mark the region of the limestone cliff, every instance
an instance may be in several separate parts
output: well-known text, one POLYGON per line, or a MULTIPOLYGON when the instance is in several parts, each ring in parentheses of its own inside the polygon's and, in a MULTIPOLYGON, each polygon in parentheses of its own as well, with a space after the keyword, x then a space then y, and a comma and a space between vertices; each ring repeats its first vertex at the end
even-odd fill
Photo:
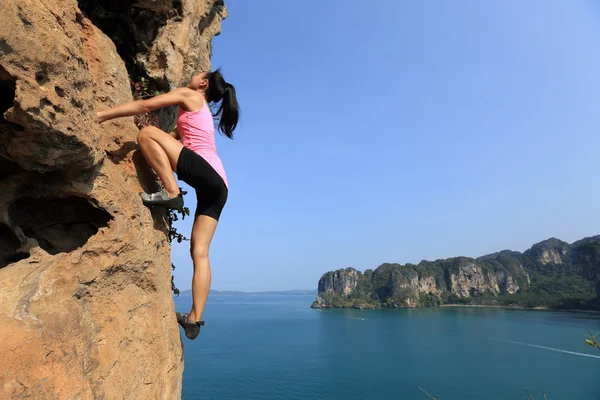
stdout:
POLYGON ((165 212, 152 212, 141 204, 138 191, 156 189, 156 181, 136 146, 137 129, 131 119, 114 120, 101 125, 94 123, 95 111, 132 99, 129 75, 147 76, 170 88, 181 84, 195 72, 209 69, 210 41, 227 12, 220 0, 125 0, 121 1, 51 0, 0 0, 0 183, 0 359, 5 367, 0 374, 0 398, 72 399, 179 399, 183 366, 181 341, 171 296, 169 250, 165 212), (118 14, 108 35, 98 25, 108 30, 109 21, 118 14))
POLYGON ((424 261, 417 265, 384 264, 373 270, 367 270, 363 273, 351 268, 325 273, 320 280, 317 299, 313 304, 314 308, 333 307, 353 307, 357 308, 434 306, 449 303, 530 306, 546 306, 560 308, 600 309, 600 235, 578 241, 571 245, 556 239, 551 239, 537 244, 523 254, 507 250, 475 259, 462 257, 432 262, 424 261))

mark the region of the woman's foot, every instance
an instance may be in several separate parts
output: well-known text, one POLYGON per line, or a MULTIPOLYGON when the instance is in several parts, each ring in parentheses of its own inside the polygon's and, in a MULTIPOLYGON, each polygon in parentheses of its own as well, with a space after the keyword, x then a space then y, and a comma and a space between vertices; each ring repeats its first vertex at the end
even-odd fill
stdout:
POLYGON ((160 205, 164 205, 172 209, 182 209, 184 204, 183 195, 181 192, 173 197, 169 196, 165 189, 162 189, 161 191, 149 194, 141 191, 140 195, 142 199, 144 205, 149 206, 160 205))
POLYGON ((183 313, 176 312, 177 320, 179 324, 184 330, 186 337, 191 340, 195 339, 198 335, 200 331, 200 327, 204 325, 204 321, 192 322, 188 321, 188 313, 183 313))

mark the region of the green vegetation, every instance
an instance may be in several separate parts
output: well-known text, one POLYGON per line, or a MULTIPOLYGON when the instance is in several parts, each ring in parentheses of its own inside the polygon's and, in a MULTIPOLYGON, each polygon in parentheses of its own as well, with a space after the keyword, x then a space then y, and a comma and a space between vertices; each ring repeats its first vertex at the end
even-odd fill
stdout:
MULTIPOLYGON (((181 214, 181 220, 190 215, 189 207, 185 207, 181 210, 177 210, 169 209, 167 215, 168 229, 168 242, 171 244, 174 240, 180 243, 183 241, 189 241, 189 239, 176 230, 174 222, 178 221, 181 214)), ((142 77, 136 82, 130 78, 130 84, 132 92, 132 96, 134 100, 138 100, 152 97, 164 93, 157 90, 151 90, 152 83, 149 79, 142 77)), ((134 116, 134 121, 139 130, 148 126, 154 126, 160 128, 158 115, 156 111, 134 116)), ((174 276, 172 275, 171 280, 172 290, 174 294, 179 295, 180 291, 176 287, 174 281, 174 276)), ((172 262, 171 264, 172 272, 176 267, 172 262)), ((188 193, 180 189, 184 195, 188 193)))
MULTIPOLYGON (((163 93, 162 91, 154 90, 150 90, 151 82, 149 79, 142 77, 135 81, 130 78, 130 85, 132 90, 133 100, 141 100, 156 96, 163 93)), ((137 115, 134 117, 134 121, 139 129, 149 126, 154 126, 159 127, 159 120, 157 112, 150 112, 141 115, 137 115)))
POLYGON ((589 334, 589 337, 586 337, 586 339, 584 341, 588 346, 595 347, 600 350, 600 343, 597 341, 596 336, 600 335, 600 331, 595 334, 593 334, 591 330, 588 330, 589 334))

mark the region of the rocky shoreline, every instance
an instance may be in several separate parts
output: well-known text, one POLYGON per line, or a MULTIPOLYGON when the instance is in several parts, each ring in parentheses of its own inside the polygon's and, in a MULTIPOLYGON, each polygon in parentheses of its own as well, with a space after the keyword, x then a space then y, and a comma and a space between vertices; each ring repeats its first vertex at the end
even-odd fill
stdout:
MULTIPOLYGON (((600 310, 588 309, 584 310, 580 309, 559 309, 540 306, 536 307, 512 306, 485 305, 444 304, 437 306, 427 308, 484 308, 507 309, 521 310, 538 311, 567 312, 572 313, 595 314, 600 314, 600 310)), ((359 306, 351 307, 352 309, 369 310, 383 309, 388 307, 371 307, 367 306, 363 307, 359 306)), ((333 308, 335 307, 320 307, 311 305, 311 308, 322 309, 333 308)), ((344 309, 349 307, 340 307, 344 309)), ((403 308, 409 308, 408 306, 403 308)), ((410 308, 416 308, 415 306, 410 308)))
POLYGON ((585 313, 600 314, 600 310, 595 310, 591 309, 587 310, 575 309, 558 309, 541 306, 535 307, 511 306, 480 305, 471 305, 449 304, 445 304, 440 307, 457 308, 488 308, 511 309, 523 310, 538 311, 549 311, 558 312, 581 313, 585 313))

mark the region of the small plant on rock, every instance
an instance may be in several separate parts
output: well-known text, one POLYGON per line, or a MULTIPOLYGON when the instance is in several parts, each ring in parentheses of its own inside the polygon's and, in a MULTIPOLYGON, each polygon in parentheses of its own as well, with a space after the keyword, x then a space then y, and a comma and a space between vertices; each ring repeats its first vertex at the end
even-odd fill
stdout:
MULTIPOLYGON (((150 82, 147 78, 142 77, 136 82, 130 78, 130 84, 134 100, 140 100, 145 99, 159 95, 165 92, 154 90, 149 90, 150 82)), ((154 126, 159 127, 158 115, 154 112, 148 112, 148 113, 140 115, 134 117, 134 121, 138 128, 141 129, 148 126, 154 126)))
POLYGON ((600 349, 600 344, 596 338, 600 333, 600 332, 595 333, 597 334, 592 334, 592 331, 588 329, 589 335, 588 337, 586 334, 584 341, 588 346, 595 347, 599 349, 600 349))
MULTIPOLYGON (((178 232, 173 223, 178 221, 181 213, 181 220, 190 215, 189 208, 185 207, 180 210, 169 209, 167 217, 169 229, 168 234, 168 240, 170 245, 174 240, 180 243, 183 241, 189 241, 189 239, 182 234, 178 232)), ((130 76, 130 84, 134 100, 141 100, 159 95, 165 92, 150 89, 151 84, 149 79, 141 77, 135 82, 130 76)), ((149 112, 144 114, 134 117, 134 121, 139 130, 148 126, 154 126, 160 128, 158 116, 155 112, 149 112)), ((171 283, 173 293, 178 296, 180 291, 176 287, 174 281, 174 276, 172 275, 171 283)), ((171 263, 172 272, 175 268, 175 264, 171 263)), ((187 194, 182 189, 182 194, 187 194)))

